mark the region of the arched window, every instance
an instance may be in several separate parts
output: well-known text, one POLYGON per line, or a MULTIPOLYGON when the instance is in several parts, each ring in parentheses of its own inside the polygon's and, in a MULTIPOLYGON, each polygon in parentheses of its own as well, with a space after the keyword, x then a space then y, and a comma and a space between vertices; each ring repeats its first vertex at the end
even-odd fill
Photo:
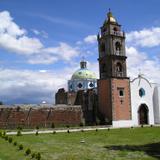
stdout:
POLYGON ((121 47, 121 46, 120 42, 117 42, 115 43, 116 55, 120 55, 121 47))
POLYGON ((122 72, 122 67, 121 63, 118 62, 116 65, 116 71, 118 72, 122 72))

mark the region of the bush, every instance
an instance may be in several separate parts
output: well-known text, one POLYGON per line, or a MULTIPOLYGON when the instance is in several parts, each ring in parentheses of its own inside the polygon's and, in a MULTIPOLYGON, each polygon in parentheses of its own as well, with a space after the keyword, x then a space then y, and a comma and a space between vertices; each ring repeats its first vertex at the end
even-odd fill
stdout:
POLYGON ((2 137, 2 131, 0 131, 0 137, 2 137))
POLYGON ((16 140, 13 144, 15 147, 17 144, 16 140))
POLYGON ((29 148, 27 149, 26 150, 25 154, 27 155, 31 154, 31 150, 29 148))
POLYGON ((35 158, 36 156, 35 152, 34 154, 33 152, 31 155, 32 158, 35 158))
POLYGON ((99 129, 96 129, 96 133, 98 130, 99 129))
POLYGON ((23 150, 23 145, 21 143, 19 146, 19 150, 23 150))
POLYGON ((21 130, 18 130, 17 132, 17 136, 21 136, 22 135, 21 130))
POLYGON ((108 128, 108 131, 110 131, 110 128, 108 128))
POLYGON ((37 130, 35 134, 37 137, 39 133, 38 132, 37 130))
POLYGON ((69 129, 68 131, 67 129, 67 133, 70 133, 69 129))
POLYGON ((56 131, 53 131, 53 134, 56 134, 56 131))
POLYGON ((36 159, 39 160, 41 159, 41 154, 38 152, 36 155, 36 159))
POLYGON ((13 139, 14 138, 10 137, 8 139, 9 143, 12 143, 13 139))

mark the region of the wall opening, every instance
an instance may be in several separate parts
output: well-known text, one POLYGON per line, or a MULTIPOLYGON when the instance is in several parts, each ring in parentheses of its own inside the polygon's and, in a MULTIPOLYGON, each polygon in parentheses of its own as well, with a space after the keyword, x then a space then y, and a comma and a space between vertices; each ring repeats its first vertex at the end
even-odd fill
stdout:
POLYGON ((140 124, 148 124, 149 123, 148 120, 148 115, 149 111, 147 105, 145 104, 141 104, 138 111, 139 123, 140 124))

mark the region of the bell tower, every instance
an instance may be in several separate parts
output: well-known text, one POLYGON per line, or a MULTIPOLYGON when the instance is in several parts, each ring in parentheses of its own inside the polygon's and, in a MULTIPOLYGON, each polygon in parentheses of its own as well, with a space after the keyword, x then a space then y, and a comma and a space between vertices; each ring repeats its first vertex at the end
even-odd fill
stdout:
POLYGON ((116 20, 112 14, 110 10, 109 11, 106 19, 104 22, 103 26, 100 28, 101 30, 97 37, 98 41, 99 59, 98 58, 99 64, 99 68, 100 78, 98 81, 98 91, 99 105, 99 109, 107 123, 112 124, 113 121, 124 120, 130 120, 131 118, 131 111, 130 88, 130 81, 128 77, 127 78, 126 63, 126 59, 127 59, 125 51, 125 33, 121 30, 121 26, 116 20))

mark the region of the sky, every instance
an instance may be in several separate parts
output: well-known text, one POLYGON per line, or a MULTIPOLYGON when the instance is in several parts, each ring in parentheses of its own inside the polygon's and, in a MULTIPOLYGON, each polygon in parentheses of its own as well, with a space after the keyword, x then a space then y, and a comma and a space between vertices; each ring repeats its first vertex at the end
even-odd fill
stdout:
POLYGON ((159 0, 104 0, 38 0, 0 0, 0 91, 0 101, 6 104, 28 104, 33 103, 39 104, 43 101, 50 103, 55 103, 54 99, 55 93, 59 88, 63 88, 67 89, 67 82, 71 77, 74 71, 78 70, 80 61, 84 56, 88 64, 88 68, 96 73, 98 79, 99 78, 97 41, 96 37, 106 17, 107 13, 110 7, 115 18, 122 27, 126 34, 126 41, 127 67, 128 76, 132 79, 137 77, 140 72, 151 82, 160 84, 160 12, 159 8, 160 4, 159 0))

